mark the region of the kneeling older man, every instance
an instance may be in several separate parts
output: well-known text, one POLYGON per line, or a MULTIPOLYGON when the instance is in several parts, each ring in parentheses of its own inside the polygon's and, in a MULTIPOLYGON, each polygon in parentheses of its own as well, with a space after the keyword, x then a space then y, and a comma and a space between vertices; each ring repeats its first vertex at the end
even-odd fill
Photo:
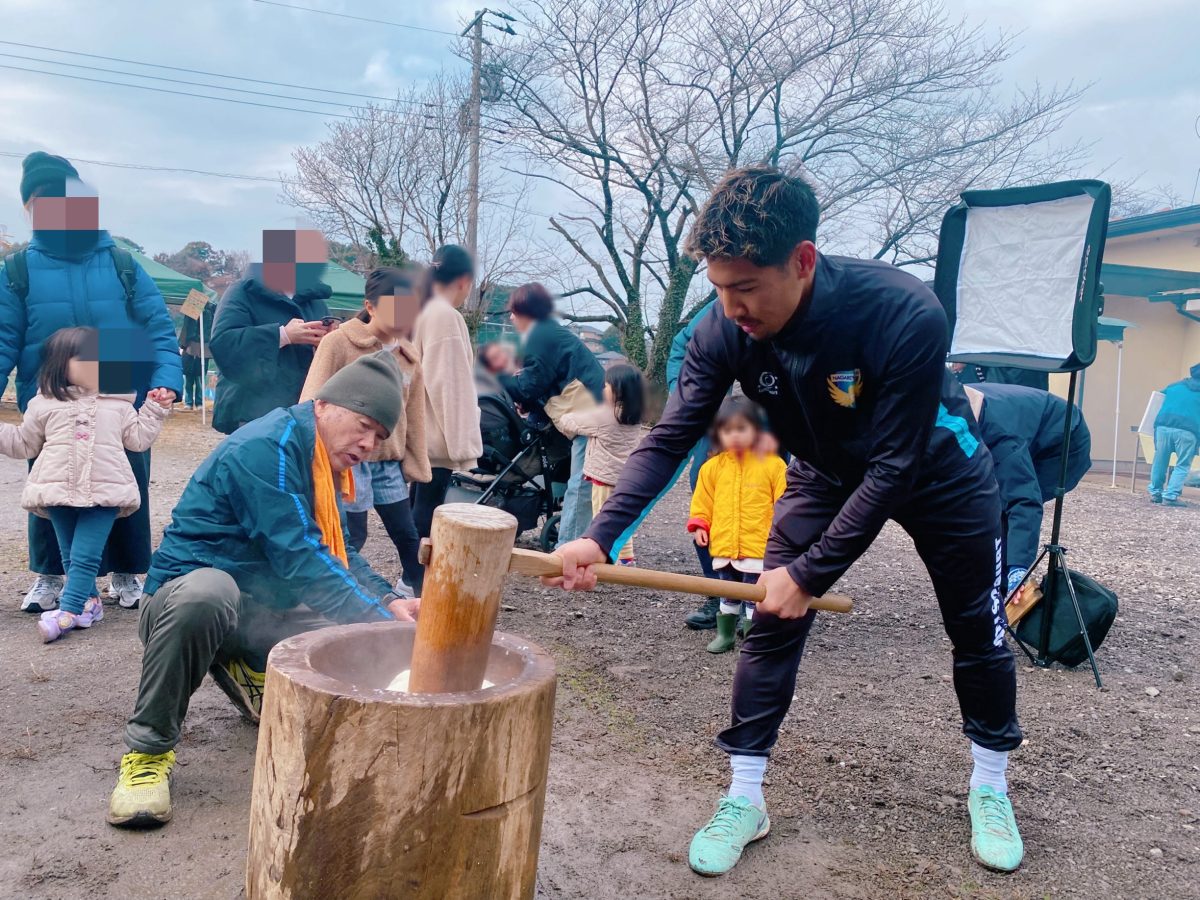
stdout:
POLYGON ((282 638, 334 623, 413 618, 420 601, 400 598, 350 545, 339 496, 353 496, 352 467, 367 458, 398 422, 403 402, 402 375, 394 359, 385 351, 356 361, 331 377, 314 400, 274 411, 247 424, 223 441, 195 472, 180 498, 147 577, 139 634, 145 647, 137 701, 123 738, 130 750, 122 759, 118 783, 111 796, 108 822, 123 826, 163 823, 171 817, 169 778, 189 701, 208 671, 249 721, 258 722, 268 651, 282 638))

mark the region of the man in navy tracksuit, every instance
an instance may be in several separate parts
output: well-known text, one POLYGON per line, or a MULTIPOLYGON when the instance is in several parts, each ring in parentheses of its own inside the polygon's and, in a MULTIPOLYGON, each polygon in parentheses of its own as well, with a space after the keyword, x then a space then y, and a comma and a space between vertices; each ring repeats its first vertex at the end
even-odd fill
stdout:
POLYGON ((745 845, 766 835, 769 825, 761 788, 766 762, 795 691, 796 673, 814 615, 809 601, 824 594, 867 549, 890 517, 907 530, 928 570, 954 650, 953 678, 975 763, 969 798, 973 853, 985 866, 1008 871, 1017 868, 1024 853, 1004 781, 1008 753, 1022 741, 1015 710, 1015 666, 1003 636, 1001 506, 989 453, 978 437, 964 392, 944 366, 948 340, 946 316, 933 293, 920 281, 884 263, 822 256, 815 249, 818 204, 808 184, 767 166, 730 171, 699 214, 687 250, 705 261, 720 303, 693 334, 677 385, 662 418, 626 464, 615 491, 582 539, 561 548, 565 588, 588 588, 596 584, 590 565, 605 560, 617 537, 659 491, 706 429, 734 380, 767 411, 780 444, 794 455, 786 491, 776 508, 761 581, 767 590, 739 659, 733 690, 732 722, 716 741, 731 757, 733 784, 711 821, 693 838, 689 864, 702 875, 722 875, 736 863, 745 845))
POLYGON ((1061 472, 1061 454, 1068 409, 1072 417, 1064 492, 1072 491, 1091 467, 1091 434, 1080 410, 1063 399, 1046 391, 1019 385, 988 382, 968 386, 968 396, 974 391, 981 399, 971 398, 981 437, 991 453, 1005 518, 1006 542, 1007 594, 1023 581, 1038 553, 1044 504, 1054 498, 1061 472))

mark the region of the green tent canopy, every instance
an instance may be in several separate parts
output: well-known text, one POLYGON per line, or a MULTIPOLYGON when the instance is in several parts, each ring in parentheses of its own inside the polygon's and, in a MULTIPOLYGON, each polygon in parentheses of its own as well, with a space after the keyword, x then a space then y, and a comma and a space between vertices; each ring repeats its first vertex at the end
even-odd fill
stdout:
POLYGON ((177 306, 181 304, 191 290, 198 290, 212 297, 212 293, 203 284, 200 280, 186 276, 173 270, 138 251, 134 246, 122 238, 113 237, 117 246, 129 252, 140 266, 150 275, 168 305, 177 306))

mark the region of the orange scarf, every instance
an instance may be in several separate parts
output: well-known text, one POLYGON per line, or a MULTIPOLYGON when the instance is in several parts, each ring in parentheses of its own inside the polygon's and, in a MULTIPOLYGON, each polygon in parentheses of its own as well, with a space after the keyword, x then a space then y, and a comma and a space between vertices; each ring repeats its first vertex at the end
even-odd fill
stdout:
POLYGON ((323 541, 333 555, 348 567, 348 560, 337 495, 338 491, 346 502, 354 501, 355 491, 352 471, 341 472, 339 491, 335 490, 333 472, 326 448, 318 435, 316 439, 312 469, 314 487, 313 496, 313 509, 316 522, 321 532, 323 541))

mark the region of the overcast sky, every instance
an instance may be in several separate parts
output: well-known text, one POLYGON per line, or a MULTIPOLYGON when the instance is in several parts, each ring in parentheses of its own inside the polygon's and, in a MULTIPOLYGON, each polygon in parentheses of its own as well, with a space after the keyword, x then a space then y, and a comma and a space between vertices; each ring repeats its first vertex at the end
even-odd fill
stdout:
MULTIPOLYGON (((291 149, 323 138, 322 116, 124 88, 7 68, 39 69, 104 80, 133 80, 120 75, 31 61, 54 59, 71 63, 288 94, 287 88, 235 82, 13 46, 13 42, 384 97, 425 79, 442 65, 455 65, 450 36, 295 11, 250 0, 192 2, 0 0, 0 228, 21 239, 29 235, 18 194, 21 155, 40 148, 73 158, 275 177, 289 170, 291 149)), ((1200 140, 1195 129, 1200 110, 1200 3, 1193 0, 945 0, 948 9, 994 28, 1020 29, 1022 50, 1004 74, 1010 84, 1094 82, 1064 135, 1095 143, 1094 164, 1116 181, 1139 177, 1142 188, 1168 183, 1186 200, 1191 197, 1200 161, 1200 140)), ((101 224, 146 246, 150 252, 175 250, 193 238, 259 255, 262 228, 293 227, 296 213, 280 203, 277 184, 107 167, 78 162, 80 172, 101 194, 101 224)), ((455 32, 475 5, 469 2, 394 3, 381 0, 281 0, 285 2, 455 32)), ((346 113, 346 109, 247 95, 223 94, 249 101, 346 113)), ((192 93, 224 93, 165 81, 144 83, 192 93)), ((337 102, 353 98, 323 95, 337 102)))

